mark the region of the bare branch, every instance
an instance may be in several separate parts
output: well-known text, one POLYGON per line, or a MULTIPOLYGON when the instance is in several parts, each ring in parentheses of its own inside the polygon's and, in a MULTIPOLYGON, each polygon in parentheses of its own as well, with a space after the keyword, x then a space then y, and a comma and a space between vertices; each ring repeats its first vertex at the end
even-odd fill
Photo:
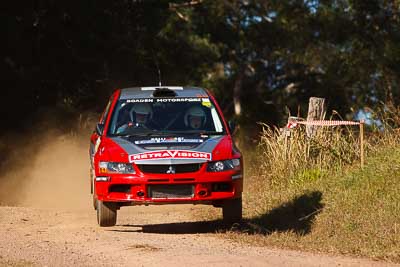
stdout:
POLYGON ((188 17, 183 15, 182 13, 177 10, 180 8, 187 7, 191 7, 202 3, 204 1, 202 0, 192 0, 192 1, 184 3, 178 4, 174 3, 170 3, 169 5, 169 9, 173 12, 174 10, 178 17, 186 22, 190 21, 188 17))
POLYGON ((176 8, 187 7, 191 7, 202 3, 204 1, 202 0, 192 0, 192 1, 184 3, 178 4, 174 3, 170 3, 169 5, 169 9, 174 10, 178 9, 176 8))
POLYGON ((186 22, 190 21, 188 20, 190 19, 186 16, 185 16, 177 10, 175 10, 175 12, 179 18, 180 18, 186 22))

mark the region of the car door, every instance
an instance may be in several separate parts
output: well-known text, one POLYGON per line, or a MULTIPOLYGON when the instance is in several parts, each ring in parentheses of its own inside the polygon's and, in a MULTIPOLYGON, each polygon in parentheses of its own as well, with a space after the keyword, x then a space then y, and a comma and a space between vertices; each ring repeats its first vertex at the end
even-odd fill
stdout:
POLYGON ((93 193, 94 188, 93 184, 94 168, 94 156, 100 143, 101 139, 102 132, 98 126, 99 125, 103 125, 103 130, 107 118, 111 108, 114 98, 114 93, 110 98, 101 116, 99 121, 96 125, 96 126, 90 138, 90 146, 89 150, 90 162, 90 175, 91 193, 93 193))

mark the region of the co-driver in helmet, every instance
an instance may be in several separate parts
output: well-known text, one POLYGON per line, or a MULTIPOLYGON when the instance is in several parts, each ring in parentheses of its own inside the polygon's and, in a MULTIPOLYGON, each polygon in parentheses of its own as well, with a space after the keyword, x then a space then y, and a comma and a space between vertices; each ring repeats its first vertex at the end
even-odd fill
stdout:
POLYGON ((184 122, 186 126, 196 130, 204 128, 206 121, 206 115, 203 109, 199 106, 193 106, 187 110, 184 117, 184 122))

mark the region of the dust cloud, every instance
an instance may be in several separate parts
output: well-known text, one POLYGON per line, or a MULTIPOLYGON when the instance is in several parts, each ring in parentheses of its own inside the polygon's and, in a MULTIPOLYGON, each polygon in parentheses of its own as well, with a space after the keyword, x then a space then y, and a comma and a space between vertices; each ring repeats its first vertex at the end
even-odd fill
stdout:
POLYGON ((73 132, 67 133, 54 130, 49 130, 35 137, 28 137, 22 142, 20 138, 12 145, 13 149, 6 161, 2 163, 0 178, 0 205, 33 207, 42 208, 81 209, 91 208, 91 196, 90 191, 89 168, 90 165, 88 153, 89 143, 89 133, 85 131, 79 135, 73 132))

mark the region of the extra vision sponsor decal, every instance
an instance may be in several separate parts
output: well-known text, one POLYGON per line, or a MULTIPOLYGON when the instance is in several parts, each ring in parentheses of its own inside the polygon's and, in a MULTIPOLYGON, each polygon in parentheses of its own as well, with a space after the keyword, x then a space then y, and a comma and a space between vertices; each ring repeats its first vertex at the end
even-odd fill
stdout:
POLYGON ((155 151, 143 153, 129 155, 129 159, 130 163, 142 160, 147 160, 168 159, 194 159, 211 160, 211 153, 193 151, 183 150, 163 150, 159 151, 155 151))

